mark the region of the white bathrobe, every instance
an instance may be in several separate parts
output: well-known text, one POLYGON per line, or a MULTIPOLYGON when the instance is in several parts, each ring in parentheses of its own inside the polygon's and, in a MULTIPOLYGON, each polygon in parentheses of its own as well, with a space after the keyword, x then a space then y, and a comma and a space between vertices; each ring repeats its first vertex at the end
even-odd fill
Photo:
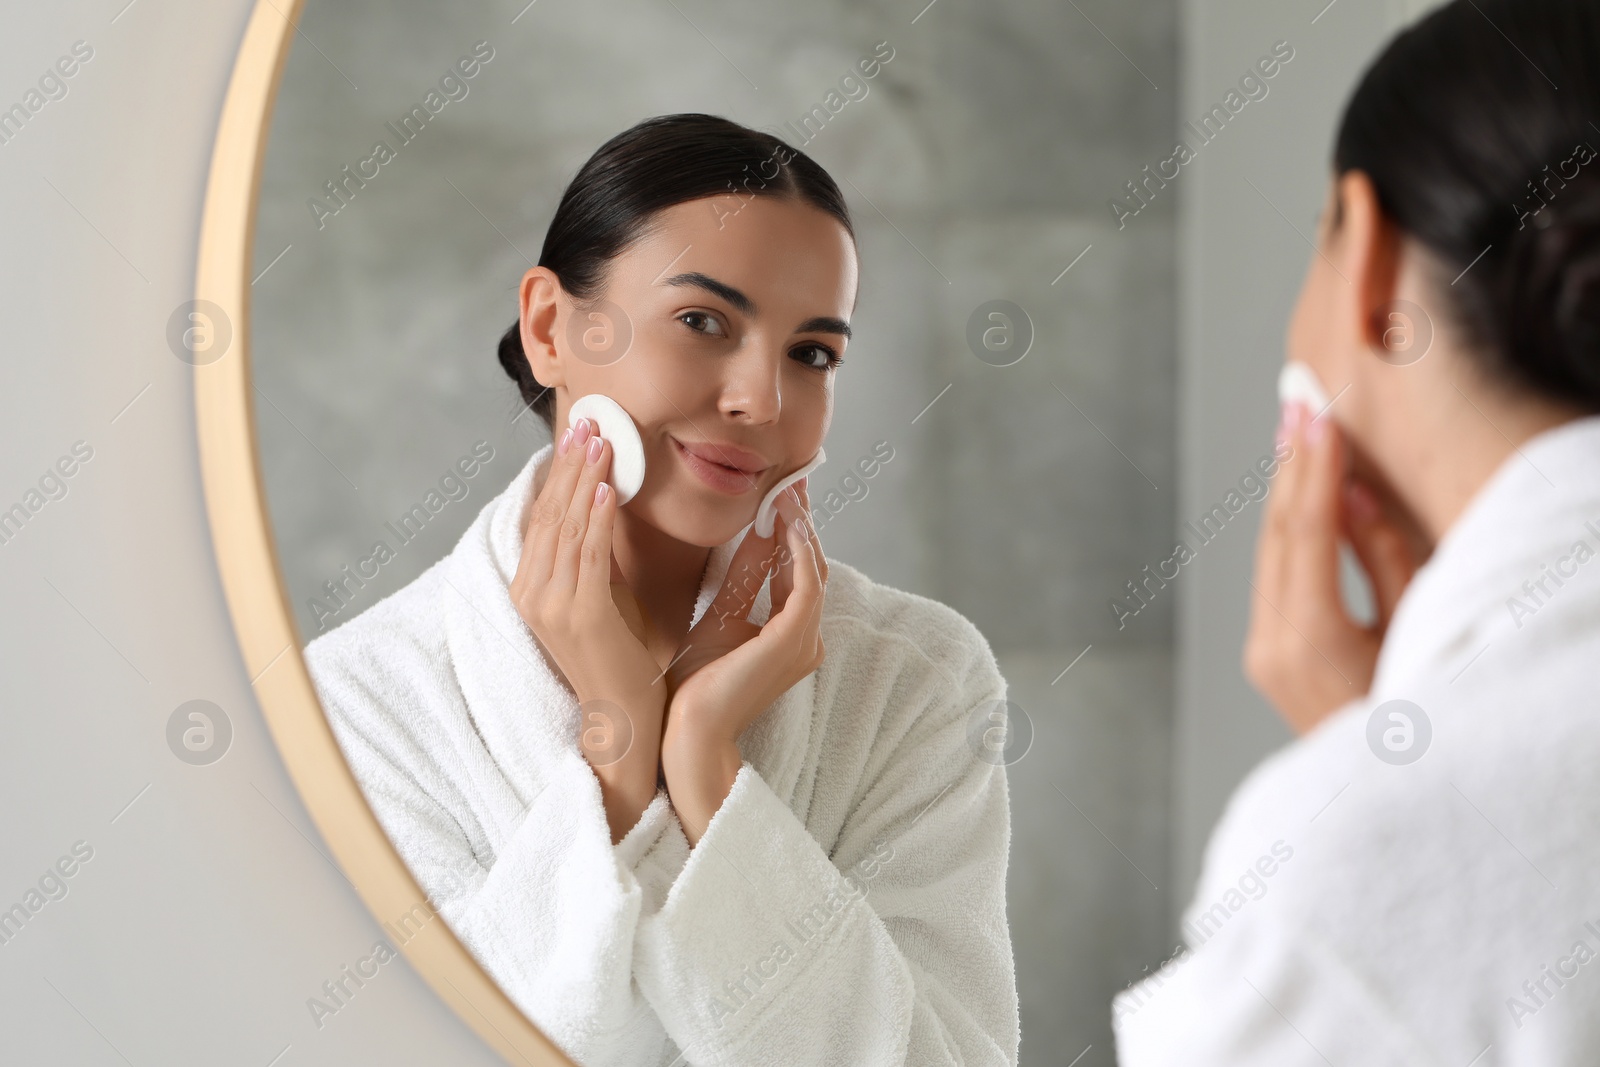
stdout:
POLYGON ((1234 1067, 1438 1065, 1442 1067, 1557 1067, 1600 1063, 1600 416, 1542 433, 1509 458, 1477 494, 1405 592, 1382 647, 1372 690, 1263 763, 1238 789, 1210 842, 1196 896, 1185 914, 1186 953, 1115 1000, 1119 1061, 1125 1067, 1234 1067), (1396 720, 1394 700, 1412 701, 1429 720, 1431 739, 1414 712, 1396 720))
MULTIPOLYGON (((333 729, 380 822, 441 915, 524 1013, 580 1065, 754 1064, 843 1065, 1016 1064, 1019 1040, 1018 1006, 1005 903, 1010 813, 1005 772, 974 740, 1007 690, 987 641, 969 621, 946 605, 878 584, 832 559, 822 624, 826 661, 764 711, 737 741, 744 760, 730 793, 691 852, 664 788, 624 839, 613 847, 597 778, 579 749, 577 700, 519 617, 507 593, 520 556, 522 505, 543 484, 554 449, 547 444, 478 516, 453 551, 404 588, 309 644, 305 655, 333 729)), ((698 621, 720 585, 742 533, 712 551, 694 614, 698 621)), ((764 623, 772 606, 764 586, 750 618, 764 623)))

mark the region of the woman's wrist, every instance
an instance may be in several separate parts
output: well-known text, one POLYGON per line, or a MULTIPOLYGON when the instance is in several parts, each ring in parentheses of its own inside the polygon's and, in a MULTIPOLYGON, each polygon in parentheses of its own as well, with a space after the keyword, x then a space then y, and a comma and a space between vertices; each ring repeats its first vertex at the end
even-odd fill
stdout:
POLYGON ((657 793, 661 745, 661 714, 652 693, 636 699, 604 702, 605 706, 597 711, 593 700, 582 701, 583 720, 580 724, 580 748, 600 782, 603 802, 614 845, 636 824, 657 793))
POLYGON ((616 787, 608 787, 603 777, 601 781, 602 801, 613 846, 618 844, 637 823, 654 798, 655 788, 653 784, 648 795, 638 789, 636 783, 629 782, 616 787))
POLYGON ((744 761, 735 740, 679 720, 670 724, 663 738, 660 758, 674 810, 691 847, 697 844, 713 817, 728 795, 744 761))
POLYGON ((617 844, 638 821, 655 797, 658 790, 656 761, 652 759, 648 766, 636 765, 632 760, 593 767, 600 784, 603 804, 613 844, 617 844))

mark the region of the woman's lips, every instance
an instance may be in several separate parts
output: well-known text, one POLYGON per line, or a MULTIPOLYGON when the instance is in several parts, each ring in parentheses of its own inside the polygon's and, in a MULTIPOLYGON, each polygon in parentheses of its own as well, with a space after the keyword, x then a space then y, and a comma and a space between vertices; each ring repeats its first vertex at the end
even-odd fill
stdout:
POLYGON ((756 488, 759 472, 746 472, 703 459, 688 451, 676 438, 672 438, 673 449, 687 467, 707 485, 715 490, 732 495, 742 495, 756 488))

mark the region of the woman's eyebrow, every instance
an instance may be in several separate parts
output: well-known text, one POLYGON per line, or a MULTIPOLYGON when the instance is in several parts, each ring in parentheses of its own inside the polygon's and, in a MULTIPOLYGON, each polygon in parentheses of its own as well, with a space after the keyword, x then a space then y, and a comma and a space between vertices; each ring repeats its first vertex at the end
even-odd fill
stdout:
POLYGON ((795 333, 819 332, 839 334, 848 339, 852 336, 851 329, 848 323, 841 319, 828 316, 820 316, 811 318, 800 324, 795 333))
POLYGON ((754 316, 757 311, 756 306, 752 300, 740 290, 700 272, 684 272, 665 279, 663 284, 677 286, 689 286, 704 289, 723 299, 746 315, 754 316))
MULTIPOLYGON (((707 291, 723 299, 742 313, 754 317, 757 313, 757 305, 745 294, 736 288, 697 271, 680 273, 666 279, 661 283, 667 285, 696 287, 707 291)), ((796 328, 795 333, 821 332, 838 334, 848 339, 852 336, 850 325, 843 320, 833 316, 817 316, 806 320, 796 328)))

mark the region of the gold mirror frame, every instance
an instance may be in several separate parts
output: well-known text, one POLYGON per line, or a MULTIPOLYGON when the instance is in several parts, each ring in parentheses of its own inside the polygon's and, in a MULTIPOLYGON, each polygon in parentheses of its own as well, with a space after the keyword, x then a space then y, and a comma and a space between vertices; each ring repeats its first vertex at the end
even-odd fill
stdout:
POLYGON ((538 1067, 577 1067, 523 1015, 435 913, 364 799, 322 710, 303 657, 268 518, 255 430, 250 363, 250 297, 257 200, 273 108, 303 0, 256 0, 232 72, 213 147, 200 231, 195 297, 222 309, 232 341, 210 362, 197 361, 194 378, 198 442, 205 499, 218 567, 243 660, 277 748, 316 826, 374 918, 387 929, 403 919, 424 916, 419 929, 398 946, 413 967, 456 1014, 508 1062, 538 1067))

